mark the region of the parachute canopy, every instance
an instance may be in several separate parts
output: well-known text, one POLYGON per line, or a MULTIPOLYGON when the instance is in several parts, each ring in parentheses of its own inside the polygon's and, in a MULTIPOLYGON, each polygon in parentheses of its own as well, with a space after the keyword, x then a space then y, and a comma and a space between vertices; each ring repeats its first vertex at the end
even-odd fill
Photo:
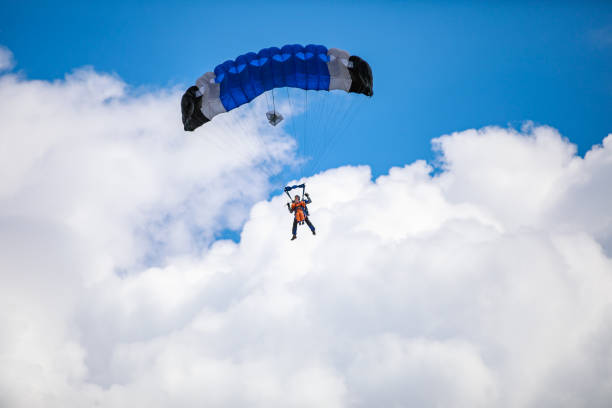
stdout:
MULTIPOLYGON (((181 101, 182 119, 185 131, 192 131, 210 120, 217 115, 229 111, 251 101, 263 93, 272 89, 282 87, 300 88, 306 90, 339 90, 373 96, 373 80, 371 68, 366 61, 345 51, 335 48, 327 49, 324 45, 286 45, 281 48, 274 47, 262 49, 257 53, 251 52, 240 56, 234 60, 228 60, 214 68, 214 72, 207 72, 196 81, 196 85, 189 88, 184 94, 181 101)), ((277 119, 279 123, 282 118, 269 118, 272 124, 277 119)))

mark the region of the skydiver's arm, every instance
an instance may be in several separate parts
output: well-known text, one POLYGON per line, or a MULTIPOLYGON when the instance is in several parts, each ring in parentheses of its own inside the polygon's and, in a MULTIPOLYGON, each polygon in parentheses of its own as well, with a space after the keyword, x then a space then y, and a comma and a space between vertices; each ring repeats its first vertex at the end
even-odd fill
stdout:
POLYGON ((309 204, 313 202, 312 201, 308 193, 305 193, 305 195, 307 199, 307 201, 305 201, 305 204, 309 204))
POLYGON ((293 213, 294 209, 292 208, 290 203, 287 203, 287 206, 290 213, 293 213))

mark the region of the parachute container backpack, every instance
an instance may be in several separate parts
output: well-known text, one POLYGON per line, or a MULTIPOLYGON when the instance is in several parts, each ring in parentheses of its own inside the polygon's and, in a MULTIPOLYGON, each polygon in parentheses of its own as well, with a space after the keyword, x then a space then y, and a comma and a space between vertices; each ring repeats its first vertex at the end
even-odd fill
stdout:
POLYGON ((347 121, 350 126, 351 120, 345 112, 356 97, 344 97, 335 94, 360 94, 369 97, 373 96, 373 77, 371 67, 365 60, 340 49, 311 44, 304 46, 295 44, 262 49, 258 52, 250 52, 219 64, 213 70, 202 75, 195 84, 186 90, 181 100, 182 120, 185 131, 193 131, 220 116, 252 101, 264 93, 269 108, 262 114, 273 127, 283 123, 285 131, 293 135, 303 156, 315 161, 332 137, 322 136, 326 122, 332 123, 329 132, 335 139, 337 131, 331 127, 341 128, 347 121), (342 103, 328 102, 321 93, 338 96, 342 103), (291 111, 292 115, 283 115, 277 109, 277 105, 291 111), (299 114, 304 118, 304 124, 294 123, 299 114), (314 134, 321 140, 308 140, 314 134), (297 132, 303 132, 301 140, 297 132), (306 151, 307 145, 312 151, 306 151))

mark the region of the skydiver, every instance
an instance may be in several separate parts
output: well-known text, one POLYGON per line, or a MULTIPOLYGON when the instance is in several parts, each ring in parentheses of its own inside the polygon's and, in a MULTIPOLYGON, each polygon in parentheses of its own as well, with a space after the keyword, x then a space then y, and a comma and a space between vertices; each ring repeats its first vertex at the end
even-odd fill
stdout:
POLYGON ((300 195, 295 195, 293 203, 287 203, 287 206, 290 213, 295 213, 292 229, 292 236, 291 240, 296 240, 297 227, 298 223, 302 224, 305 222, 311 230, 313 235, 316 235, 315 228, 308 218, 308 213, 307 204, 310 204, 312 201, 308 193, 304 193, 307 199, 306 201, 300 200, 300 195))

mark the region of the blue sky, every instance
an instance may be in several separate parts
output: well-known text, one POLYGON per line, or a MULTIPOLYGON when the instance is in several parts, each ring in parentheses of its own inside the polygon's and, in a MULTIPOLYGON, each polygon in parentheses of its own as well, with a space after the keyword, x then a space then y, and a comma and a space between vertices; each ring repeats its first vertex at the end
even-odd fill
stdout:
POLYGON ((80 66, 90 65, 103 72, 114 72, 136 89, 191 85, 200 74, 226 59, 267 46, 291 43, 316 43, 342 48, 367 59, 374 69, 375 95, 361 110, 338 145, 321 163, 321 169, 346 164, 370 164, 375 175, 387 172, 390 166, 408 163, 419 158, 432 159, 430 139, 454 131, 491 125, 516 126, 527 120, 555 127, 578 146, 581 155, 612 130, 612 2, 588 2, 535 4, 511 2, 500 6, 480 2, 440 3, 433 5, 423 2, 288 2, 129 2, 29 2, 3 0, 0 18, 0 42, 14 52, 18 70, 31 79, 55 79, 80 66))

